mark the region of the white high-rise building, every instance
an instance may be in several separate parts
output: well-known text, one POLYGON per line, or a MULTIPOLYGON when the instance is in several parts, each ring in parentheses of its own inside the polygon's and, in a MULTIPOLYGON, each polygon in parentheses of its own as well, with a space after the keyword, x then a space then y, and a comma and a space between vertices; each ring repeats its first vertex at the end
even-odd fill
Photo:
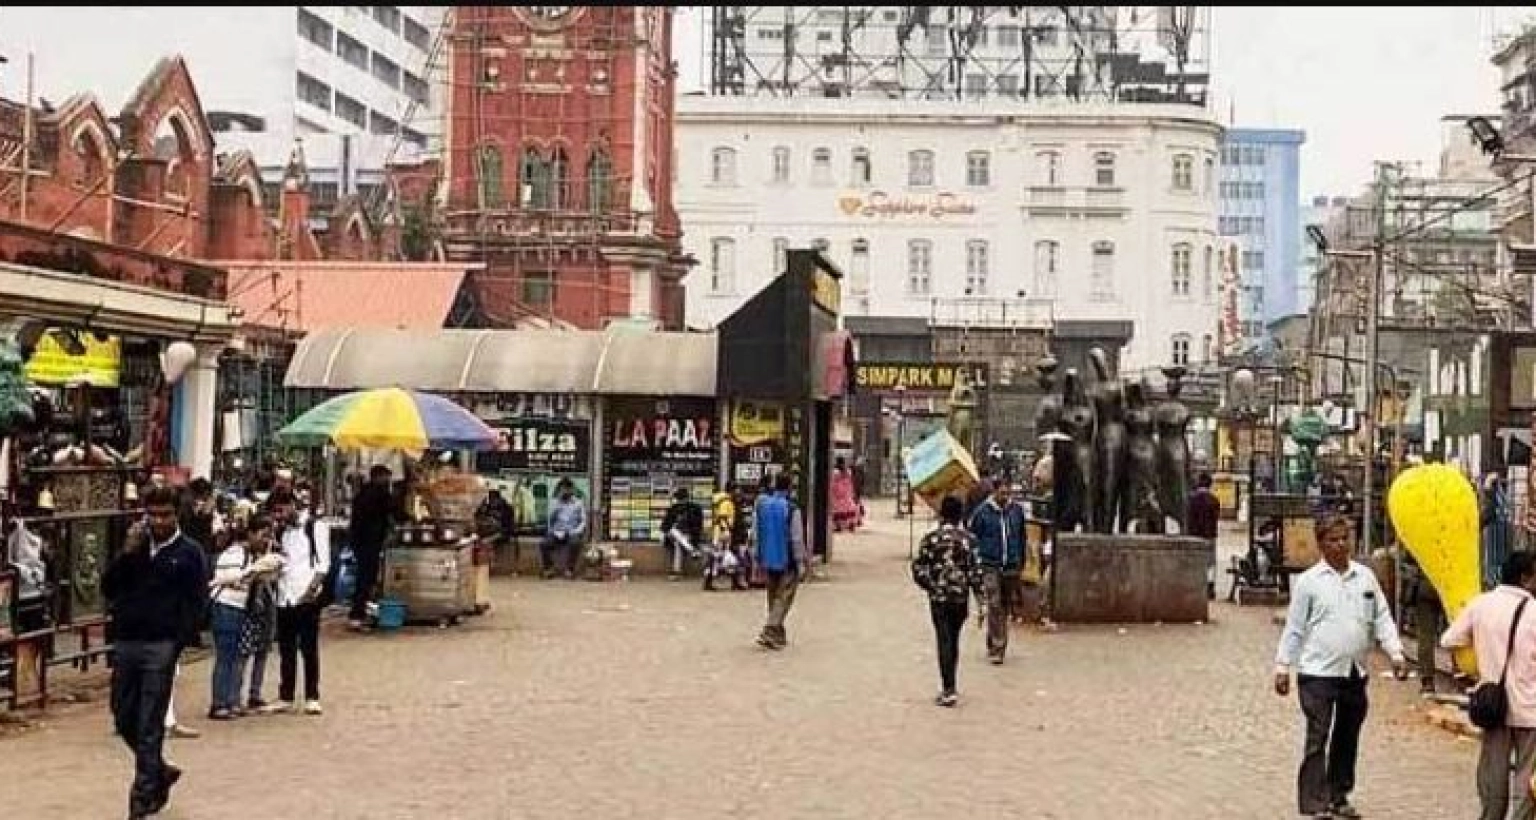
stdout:
POLYGON ((77 93, 93 93, 109 111, 116 111, 160 58, 179 53, 186 59, 220 150, 251 149, 264 171, 280 171, 297 138, 303 138, 312 179, 325 185, 328 177, 343 193, 369 181, 392 152, 400 158, 434 147, 441 129, 441 95, 430 61, 445 8, 425 6, 377 6, 81 7, 47 6, 0 8, 0 53, 10 60, 0 78, 0 93, 15 100, 23 96, 25 54, 34 54, 37 96, 58 103, 77 93))
POLYGON ((820 246, 846 273, 842 303, 845 316, 930 318, 938 305, 969 296, 1010 299, 1033 320, 1130 322, 1135 330, 1121 362, 1130 371, 1213 360, 1218 310, 1217 161, 1222 129, 1203 108, 1185 105, 1061 103, 994 112, 966 102, 740 98, 699 96, 680 98, 676 123, 679 162, 676 200, 685 231, 684 246, 700 263, 687 280, 688 318, 693 326, 718 323, 784 269, 783 254, 790 247, 820 246))

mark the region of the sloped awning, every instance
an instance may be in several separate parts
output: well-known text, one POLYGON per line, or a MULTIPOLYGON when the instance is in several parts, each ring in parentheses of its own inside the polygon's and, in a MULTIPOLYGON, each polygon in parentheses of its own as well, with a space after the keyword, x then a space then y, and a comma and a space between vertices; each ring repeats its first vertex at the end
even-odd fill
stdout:
POLYGON ((300 342, 285 377, 285 386, 342 391, 397 386, 426 391, 464 393, 564 393, 580 395, 653 395, 716 396, 717 336, 712 333, 649 332, 624 329, 605 331, 526 330, 467 331, 461 330, 422 331, 357 329, 316 331, 300 342))
POLYGON ((225 303, 71 273, 0 262, 0 315, 45 319, 51 323, 122 334, 185 339, 195 342, 221 344, 227 342, 237 327, 225 303))

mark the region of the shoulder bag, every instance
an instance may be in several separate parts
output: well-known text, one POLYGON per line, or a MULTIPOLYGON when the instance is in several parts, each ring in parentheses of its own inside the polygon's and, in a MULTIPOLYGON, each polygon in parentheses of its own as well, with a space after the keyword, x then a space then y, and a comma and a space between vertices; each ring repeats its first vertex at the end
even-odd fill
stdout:
POLYGON ((1515 612, 1509 632, 1505 664, 1497 683, 1487 682, 1480 683, 1470 694, 1468 708, 1469 718, 1473 724, 1485 730, 1491 730, 1503 727, 1507 721, 1508 705, 1506 683, 1509 666, 1512 659, 1517 631, 1524 609, 1531 599, 1527 597, 1520 602, 1515 612))

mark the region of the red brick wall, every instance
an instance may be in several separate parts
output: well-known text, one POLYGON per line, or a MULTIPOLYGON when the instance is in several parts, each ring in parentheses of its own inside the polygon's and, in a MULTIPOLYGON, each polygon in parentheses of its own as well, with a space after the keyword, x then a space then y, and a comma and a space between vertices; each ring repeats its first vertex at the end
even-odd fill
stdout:
POLYGON ((544 309, 520 304, 521 288, 501 285, 518 279, 521 271, 554 269, 559 283, 552 315, 582 327, 601 327, 608 319, 629 316, 631 269, 601 260, 601 250, 635 238, 610 235, 636 224, 632 186, 643 186, 654 209, 652 233, 676 252, 680 235, 672 194, 672 95, 674 80, 670 62, 671 11, 664 7, 578 7, 559 23, 533 21, 518 7, 457 7, 450 44, 450 95, 447 114, 447 209, 457 255, 468 261, 491 257, 490 281, 496 282, 485 297, 514 301, 503 307, 488 305, 489 310, 523 314, 544 309), (562 219, 562 232, 545 238, 520 234, 484 240, 477 221, 453 216, 481 208, 476 165, 486 145, 499 152, 501 202, 488 210, 519 213, 521 153, 530 146, 547 156, 557 149, 565 152, 568 195, 552 212, 586 219, 562 219), (593 219, 586 170, 597 147, 606 151, 612 177, 604 219, 593 219), (638 41, 657 46, 637 69, 634 49, 638 41), (546 257, 551 245, 591 252, 546 257), (465 249, 482 241, 495 246, 491 253, 465 249))

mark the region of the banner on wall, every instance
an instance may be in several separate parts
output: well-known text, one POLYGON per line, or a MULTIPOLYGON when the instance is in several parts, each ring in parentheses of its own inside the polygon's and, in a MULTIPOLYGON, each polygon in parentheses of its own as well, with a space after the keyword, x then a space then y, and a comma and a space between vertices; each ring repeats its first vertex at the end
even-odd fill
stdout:
POLYGON ((84 382, 93 387, 115 388, 120 385, 122 365, 122 346, 120 337, 110 336, 104 340, 89 332, 77 334, 84 350, 75 355, 66 350, 58 335, 50 329, 39 340, 35 351, 25 365, 25 374, 31 382, 41 385, 63 385, 84 382))

